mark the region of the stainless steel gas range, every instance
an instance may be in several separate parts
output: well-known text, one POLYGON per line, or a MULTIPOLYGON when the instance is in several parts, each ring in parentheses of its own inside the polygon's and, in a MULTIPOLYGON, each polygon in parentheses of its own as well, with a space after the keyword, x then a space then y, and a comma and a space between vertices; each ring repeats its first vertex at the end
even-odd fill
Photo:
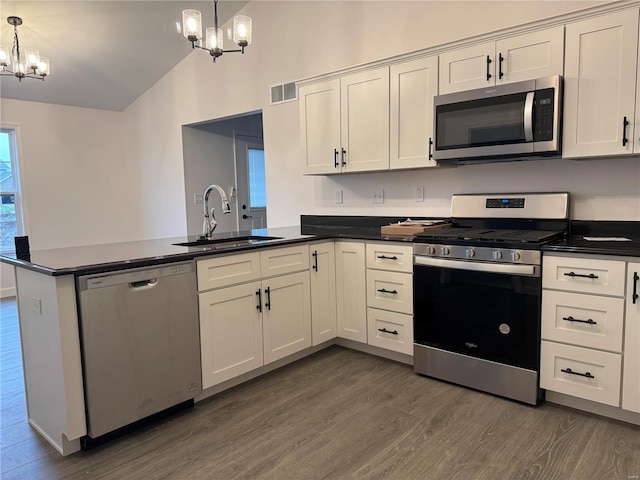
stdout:
POLYGON ((569 193, 513 193, 497 194, 454 195, 452 199, 453 227, 421 233, 414 240, 414 371, 418 373, 535 405, 543 398, 539 387, 540 312, 541 298, 541 245, 564 237, 569 227, 569 193))

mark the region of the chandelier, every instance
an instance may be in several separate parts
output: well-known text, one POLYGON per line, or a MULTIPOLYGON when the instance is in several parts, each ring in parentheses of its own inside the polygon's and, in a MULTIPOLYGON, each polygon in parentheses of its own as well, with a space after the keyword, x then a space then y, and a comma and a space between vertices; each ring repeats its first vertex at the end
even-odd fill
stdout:
POLYGON ((239 49, 229 50, 224 50, 223 45, 223 31, 218 26, 217 6, 218 0, 214 0, 214 26, 206 29, 205 46, 201 46, 198 42, 202 39, 202 17, 200 11, 190 9, 182 11, 182 26, 183 34, 187 40, 191 42, 192 48, 198 48, 206 51, 212 56, 213 62, 224 53, 232 53, 237 52, 244 53, 244 49, 251 43, 252 31, 252 21, 250 17, 242 15, 238 15, 234 17, 233 26, 233 34, 229 28, 229 38, 233 38, 234 43, 240 47, 239 49))
POLYGON ((24 78, 31 78, 44 80, 45 77, 50 74, 50 66, 49 59, 45 57, 41 57, 37 49, 29 48, 24 48, 24 56, 21 55, 17 30, 17 27, 23 23, 21 18, 16 16, 8 16, 7 21, 14 29, 14 39, 13 46, 10 52, 8 47, 0 45, 0 68, 1 66, 0 76, 6 76, 11 75, 17 77, 20 81, 24 78), (13 65, 12 70, 10 66, 11 62, 13 65))

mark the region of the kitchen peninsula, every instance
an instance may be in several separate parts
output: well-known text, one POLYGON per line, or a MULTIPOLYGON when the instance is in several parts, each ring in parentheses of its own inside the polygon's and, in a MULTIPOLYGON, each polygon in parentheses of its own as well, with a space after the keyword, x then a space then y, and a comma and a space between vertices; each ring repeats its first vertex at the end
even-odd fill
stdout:
MULTIPOLYGON (((324 217, 302 216, 302 226, 274 228, 214 235, 212 244, 197 246, 174 245, 197 242, 196 238, 181 237, 47 250, 31 251, 29 261, 2 255, 1 261, 15 266, 29 423, 65 456, 81 449, 81 439, 88 434, 79 307, 78 279, 82 276, 166 266, 178 262, 195 262, 199 270, 198 287, 192 293, 201 299, 201 334, 204 338, 214 331, 202 312, 218 307, 221 300, 233 302, 231 310, 251 320, 243 325, 242 336, 252 332, 261 341, 238 348, 225 337, 232 349, 246 353, 246 358, 228 360, 225 368, 216 368, 221 361, 203 348, 202 391, 201 399, 336 343, 412 365, 413 331, 411 308, 394 301, 391 307, 386 299, 365 291, 365 274, 394 285, 411 284, 412 238, 380 236, 380 226, 402 219, 389 217, 324 217), (285 325, 298 336, 284 338, 282 345, 268 346, 274 337, 265 329, 263 346, 262 315, 276 315, 269 305, 279 303, 277 279, 292 280, 284 286, 286 303, 314 312, 318 302, 335 309, 335 296, 350 292, 355 297, 364 297, 363 312, 346 315, 349 321, 356 317, 372 314, 385 313, 383 317, 373 317, 382 334, 370 330, 368 340, 365 326, 350 324, 324 329, 322 318, 331 316, 326 310, 314 315, 297 315, 303 323, 285 325), (314 284, 314 275, 324 275, 324 287, 314 284), (371 263, 385 257, 394 259, 379 265, 371 263), (311 307, 305 293, 311 292, 311 307), (308 334, 297 334, 301 329, 308 329, 308 334), (259 363, 250 363, 259 356, 259 363), (285 290, 292 286, 300 290, 285 290), (336 283, 342 274, 342 283, 336 283)), ((640 255, 637 242, 598 242, 593 251, 582 245, 576 250, 576 241, 546 246, 548 253, 621 256, 630 260, 640 255)), ((406 303, 410 304, 410 293, 398 288, 406 303)), ((634 423, 632 412, 626 412, 625 420, 634 423)))

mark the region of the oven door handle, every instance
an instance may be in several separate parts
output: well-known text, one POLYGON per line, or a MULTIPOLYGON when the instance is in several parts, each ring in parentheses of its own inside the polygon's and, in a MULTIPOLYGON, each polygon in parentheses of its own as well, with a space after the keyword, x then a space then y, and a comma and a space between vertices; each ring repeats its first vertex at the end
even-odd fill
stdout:
POLYGON ((418 265, 440 267, 494 273, 528 276, 535 276, 539 275, 535 265, 529 265, 500 264, 488 263, 472 262, 434 258, 418 256, 414 256, 414 265, 418 265))

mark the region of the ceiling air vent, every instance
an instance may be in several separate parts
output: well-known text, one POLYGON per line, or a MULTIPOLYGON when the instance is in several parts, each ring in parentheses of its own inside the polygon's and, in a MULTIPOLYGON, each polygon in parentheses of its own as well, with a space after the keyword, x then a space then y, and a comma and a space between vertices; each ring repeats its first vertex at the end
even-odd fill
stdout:
POLYGON ((297 91, 295 82, 288 83, 277 85, 270 86, 271 105, 297 100, 297 91))

